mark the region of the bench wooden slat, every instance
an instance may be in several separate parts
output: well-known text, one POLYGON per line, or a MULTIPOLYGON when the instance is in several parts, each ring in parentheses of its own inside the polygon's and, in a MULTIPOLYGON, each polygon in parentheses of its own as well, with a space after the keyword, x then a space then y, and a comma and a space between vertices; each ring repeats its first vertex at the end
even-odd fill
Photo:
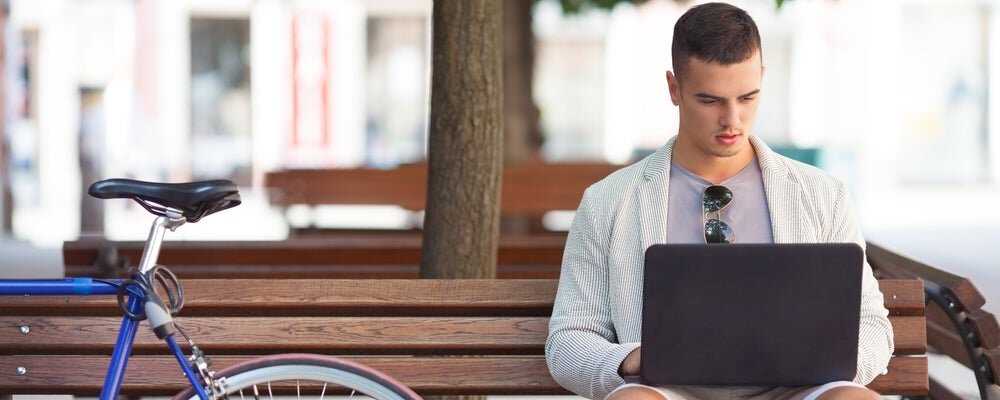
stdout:
POLYGON ((884 298, 884 304, 889 311, 890 315, 901 316, 923 316, 925 304, 923 288, 921 282, 913 279, 880 279, 878 283, 884 298))
MULTIPOLYGON (((181 279, 299 279, 420 279, 419 266, 415 264, 362 264, 292 265, 287 264, 265 265, 232 264, 224 265, 192 265, 164 263, 181 279)), ((551 279, 558 276, 560 269, 559 264, 498 264, 497 269, 497 279, 551 279)), ((99 268, 91 265, 66 265, 63 270, 66 277, 98 277, 104 274, 99 268)))
POLYGON ((350 169, 296 169, 266 172, 265 177, 265 186, 270 189, 269 201, 274 205, 285 206, 296 204, 387 204, 388 199, 405 208, 413 210, 423 209, 426 198, 427 164, 407 164, 391 169, 358 168, 350 169))
MULTIPOLYGON (((441 394, 569 394, 553 381, 547 370, 543 356, 485 356, 481 357, 419 357, 410 358, 388 357, 346 357, 384 372, 423 395, 441 394)), ((37 356, 0 356, 0 392, 16 389, 18 393, 33 394, 61 393, 81 395, 93 395, 99 392, 108 358, 104 356, 37 356), (28 372, 25 376, 17 376, 12 372, 19 366, 24 366, 28 372)), ((138 356, 131 358, 122 394, 147 395, 169 395, 180 391, 185 384, 174 359, 167 356, 138 356)), ((927 359, 920 357, 895 357, 889 363, 890 375, 878 377, 869 387, 884 394, 915 395, 927 392, 927 359)), ((222 356, 213 358, 215 367, 220 368, 246 359, 246 357, 222 356)))
MULTIPOLYGON (((168 266, 177 276, 184 279, 229 278, 367 279, 371 278, 408 279, 419 278, 419 268, 422 239, 419 234, 401 235, 367 235, 300 238, 281 241, 252 241, 164 242, 158 262, 168 266)), ((553 278, 558 276, 566 238, 565 234, 523 236, 501 236, 498 246, 498 278, 553 278)), ((128 258, 131 265, 138 263, 144 243, 135 241, 109 242, 100 238, 83 238, 76 241, 65 242, 62 250, 66 276, 100 276, 105 273, 94 263, 102 249, 113 245, 117 250, 119 257, 128 258)))
MULTIPOLYGON (((425 209, 427 173, 426 164, 402 165, 390 170, 364 168, 350 169, 295 169, 269 172, 265 174, 265 186, 271 189, 270 203, 280 206, 299 204, 317 205, 322 204, 395 204, 410 210, 425 209)), ((504 167, 500 199, 501 213, 538 215, 551 210, 575 210, 585 189, 623 166, 601 163, 574 163, 540 164, 531 163, 504 167)))
MULTIPOLYGON (((996 348, 992 348, 983 352, 983 356, 988 365, 992 371, 993 375, 994 382, 998 381, 997 375, 1000 374, 1000 349, 996 348)), ((1000 388, 994 387, 994 391, 1000 393, 1000 388)), ((996 398, 1000 398, 999 394, 996 398)))
POLYGON ((889 316, 890 321, 893 326, 894 334, 895 354, 900 355, 925 354, 927 350, 926 339, 925 318, 915 316, 911 317, 889 316))
MULTIPOLYGON (((525 354, 542 352, 547 335, 548 318, 542 317, 301 317, 291 322, 285 317, 202 317, 177 319, 181 325, 205 351, 217 354, 263 354, 277 352, 321 352, 385 354, 525 354)), ((22 325, 31 328, 28 334, 2 334, 5 344, 0 350, 0 354, 43 353, 105 354, 111 351, 121 320, 111 317, 0 317, 0 327, 4 332, 17 333, 22 325)), ((926 352, 921 317, 890 317, 896 333, 896 354, 921 354, 926 352)), ((137 334, 134 352, 139 355, 162 351, 163 345, 143 326, 137 334)))
MULTIPOLYGON (((542 353, 547 334, 548 318, 536 317, 300 317, 293 320, 283 317, 226 318, 220 317, 179 318, 178 322, 203 350, 211 354, 265 354, 281 352, 334 352, 340 354, 515 354, 542 353)), ((20 326, 29 326, 29 334, 5 334, 1 354, 41 353, 66 354, 110 354, 121 321, 112 317, 0 317, 0 327, 7 332, 18 332, 20 326)), ((136 335, 134 354, 149 354, 163 351, 164 345, 143 325, 136 335)))
MULTIPOLYGON (((337 264, 358 265, 381 264, 419 264, 422 245, 422 235, 362 235, 302 238, 278 241, 164 241, 158 261, 166 265, 324 265, 337 264)), ((498 240, 498 264, 560 264, 566 240, 565 234, 523 236, 515 235, 501 236, 498 240)), ((102 247, 114 244, 120 256, 129 257, 134 264, 140 259, 144 242, 134 241, 121 241, 111 242, 98 238, 83 238, 76 241, 66 241, 63 246, 64 265, 91 265, 102 247)))
POLYGON ((996 348, 1000 347, 1000 325, 994 315, 985 311, 980 309, 966 313, 967 321, 978 337, 980 341, 980 347, 985 348, 996 348))
MULTIPOLYGON (((235 308, 244 316, 259 315, 303 316, 314 315, 389 315, 407 316, 428 315, 520 315, 549 316, 559 282, 553 279, 495 280, 415 280, 411 279, 389 280, 295 280, 293 285, 281 280, 236 279, 222 280, 183 280, 186 300, 181 316, 225 315, 235 308)), ((0 298, 4 308, 3 315, 58 315, 71 316, 80 314, 109 316, 120 315, 116 300, 109 296, 38 296, 0 298)), ((912 280, 878 280, 886 306, 894 316, 923 316, 923 294, 920 282, 912 280)))
MULTIPOLYGON (((515 315, 550 316, 558 281, 543 279, 507 280, 435 280, 431 279, 371 280, 296 280, 292 281, 239 279, 241 280, 182 280, 186 301, 180 316, 231 315, 235 310, 242 316, 370 315, 420 316, 463 315, 486 316, 515 315)), ((110 316, 121 315, 114 296, 37 296, 33 297, 2 297, 3 315, 105 315, 110 316)))
POLYGON ((623 166, 599 163, 558 163, 556 164, 523 164, 504 167, 501 200, 501 209, 503 213, 540 214, 550 210, 576 210, 586 188, 623 166))
POLYGON ((899 395, 925 395, 928 391, 928 365, 926 357, 893 357, 890 361, 888 368, 890 375, 879 375, 875 379, 868 387, 884 395, 896 394, 899 395))
POLYGON ((867 256, 870 263, 888 278, 901 279, 919 279, 931 282, 948 289, 953 293, 963 309, 971 311, 981 309, 986 302, 985 298, 972 282, 965 278, 904 257, 875 244, 867 243, 867 256))

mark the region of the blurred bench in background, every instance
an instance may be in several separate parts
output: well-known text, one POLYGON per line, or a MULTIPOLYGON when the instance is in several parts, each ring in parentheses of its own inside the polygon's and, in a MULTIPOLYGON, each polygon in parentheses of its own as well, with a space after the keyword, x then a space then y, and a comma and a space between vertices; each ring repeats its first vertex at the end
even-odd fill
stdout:
MULTIPOLYGON (((295 205, 317 206, 322 205, 395 205, 411 211, 425 210, 427 181, 427 164, 411 164, 389 169, 358 168, 354 169, 291 169, 269 172, 265 176, 265 185, 268 189, 270 203, 283 209, 295 205)), ((537 222, 545 213, 555 210, 576 210, 585 189, 622 166, 603 163, 534 163, 515 166, 504 166, 501 189, 501 216, 507 221, 519 217, 535 222, 515 224, 522 226, 511 228, 518 233, 528 232, 527 226, 534 226, 536 233, 541 225, 537 222)))

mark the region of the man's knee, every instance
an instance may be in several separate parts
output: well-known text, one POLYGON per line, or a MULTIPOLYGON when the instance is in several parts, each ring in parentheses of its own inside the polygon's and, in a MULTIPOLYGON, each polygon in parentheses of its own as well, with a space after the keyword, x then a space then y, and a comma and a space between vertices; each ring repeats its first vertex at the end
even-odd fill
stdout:
POLYGON ((867 388, 852 386, 840 386, 832 389, 820 395, 817 400, 877 400, 881 399, 881 395, 878 393, 867 388))
POLYGON ((638 386, 631 386, 616 390, 609 395, 605 400, 670 400, 657 390, 650 387, 638 386))

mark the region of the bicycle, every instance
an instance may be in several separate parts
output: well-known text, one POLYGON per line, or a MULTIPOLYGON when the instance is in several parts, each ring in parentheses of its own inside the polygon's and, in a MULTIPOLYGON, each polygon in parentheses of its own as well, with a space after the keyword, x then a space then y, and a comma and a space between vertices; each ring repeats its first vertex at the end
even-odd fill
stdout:
POLYGON ((209 215, 241 204, 237 185, 227 179, 181 183, 159 183, 125 179, 109 179, 94 183, 87 191, 91 196, 102 199, 126 198, 134 200, 155 216, 138 266, 132 269, 130 280, 106 280, 87 278, 28 280, 0 280, 0 295, 116 295, 119 307, 124 314, 100 396, 104 400, 117 399, 140 321, 147 320, 156 337, 166 343, 191 386, 177 395, 174 399, 220 399, 249 390, 255 398, 279 390, 302 396, 303 383, 308 383, 322 399, 332 384, 349 390, 352 396, 359 392, 376 399, 391 400, 408 400, 421 399, 416 393, 383 373, 357 363, 333 357, 313 354, 280 354, 256 358, 216 371, 210 369, 211 359, 202 352, 173 317, 183 307, 183 290, 178 278, 166 267, 156 263, 167 230, 173 231, 187 222, 196 222, 209 215), (179 333, 188 345, 190 354, 186 354, 175 337, 179 333))

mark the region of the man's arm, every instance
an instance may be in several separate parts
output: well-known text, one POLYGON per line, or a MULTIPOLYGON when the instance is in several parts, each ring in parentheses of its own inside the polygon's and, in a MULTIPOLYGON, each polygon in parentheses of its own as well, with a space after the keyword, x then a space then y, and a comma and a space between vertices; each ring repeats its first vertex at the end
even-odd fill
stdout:
POLYGON ((641 353, 637 347, 623 360, 619 369, 619 374, 624 377, 627 376, 638 375, 640 372, 641 357, 641 353))
POLYGON ((618 369, 628 354, 638 347, 639 343, 619 344, 612 322, 608 289, 608 267, 609 229, 599 219, 593 209, 591 188, 587 190, 575 217, 567 239, 559 285, 549 329, 549 334, 546 346, 546 356, 550 372, 555 380, 564 387, 584 397, 602 399, 612 390, 624 383, 618 369))
MULTIPOLYGON (((885 370, 894 350, 893 332, 884 303, 884 299, 870 265, 864 259, 862 275, 862 288, 857 375, 854 382, 866 385, 885 370)), ((842 183, 838 191, 829 242, 853 242, 865 249, 865 243, 846 189, 842 183)))

